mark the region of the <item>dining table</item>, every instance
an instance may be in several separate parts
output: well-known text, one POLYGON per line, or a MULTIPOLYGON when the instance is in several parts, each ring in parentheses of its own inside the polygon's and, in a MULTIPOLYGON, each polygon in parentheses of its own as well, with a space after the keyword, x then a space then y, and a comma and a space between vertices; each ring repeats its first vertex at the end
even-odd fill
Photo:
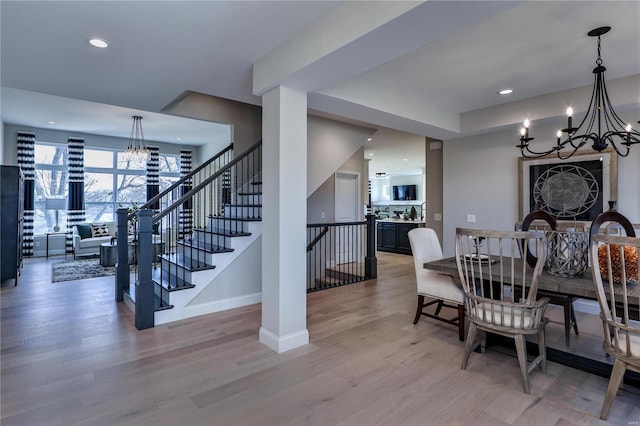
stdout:
MULTIPOLYGON (((538 289, 539 297, 548 294, 593 300, 597 300, 596 288, 593 281, 591 268, 587 268, 582 274, 575 276, 565 276, 555 275, 543 270, 539 280, 538 289)), ((453 276, 456 281, 460 281, 455 257, 451 257, 423 263, 424 268, 441 272, 445 274, 453 276)), ((628 297, 637 300, 640 293, 638 282, 627 286, 628 297)), ((616 302, 622 302, 624 297, 622 286, 615 287, 616 302)), ((521 265, 522 259, 515 259, 516 271, 521 265)), ((508 270, 505 283, 511 284, 508 270)), ((488 269, 487 264, 481 268, 488 269)))
MULTIPOLYGON (((566 298, 578 298, 592 300, 597 300, 596 287, 593 281, 591 268, 587 268, 580 276, 565 276, 555 275, 543 270, 538 284, 538 298, 547 297, 559 299, 566 298)), ((604 362, 581 356, 567 349, 546 347, 547 359, 556 362, 585 371, 605 377, 609 377, 612 367, 610 362, 604 362)), ((460 282, 455 256, 429 262, 422 264, 425 269, 434 270, 452 276, 456 282, 460 282)), ((637 301, 640 290, 637 282, 627 286, 628 301, 633 300, 637 301)), ((640 386, 640 373, 627 371, 625 379, 635 386, 640 386)), ((622 303, 624 298, 622 286, 616 285, 614 289, 617 303, 622 303)), ((640 311, 637 304, 629 306, 629 312, 632 319, 639 319, 640 311)), ((505 271, 505 285, 513 282, 509 271, 505 271)), ((522 259, 515 259, 516 271, 521 264, 522 259)), ((494 336, 493 340, 497 340, 499 345, 505 342, 498 336, 494 336)), ((488 272, 489 264, 480 264, 484 270, 488 272)), ((531 347, 530 351, 537 352, 536 347, 531 347)), ((516 272, 516 278, 516 284, 518 280, 516 272)))

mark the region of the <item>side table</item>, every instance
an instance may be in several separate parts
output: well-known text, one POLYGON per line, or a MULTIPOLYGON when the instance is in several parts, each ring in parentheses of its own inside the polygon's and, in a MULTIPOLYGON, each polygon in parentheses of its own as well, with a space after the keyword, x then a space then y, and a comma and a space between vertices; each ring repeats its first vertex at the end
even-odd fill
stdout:
POLYGON ((109 243, 100 243, 100 266, 115 266, 117 259, 117 245, 109 243))
MULTIPOLYGON (((67 232, 57 232, 53 231, 51 232, 45 232, 46 240, 46 259, 48 259, 49 253, 49 237, 53 235, 53 236, 58 235, 67 235, 67 232)), ((66 246, 65 248, 65 258, 66 256, 66 246)))

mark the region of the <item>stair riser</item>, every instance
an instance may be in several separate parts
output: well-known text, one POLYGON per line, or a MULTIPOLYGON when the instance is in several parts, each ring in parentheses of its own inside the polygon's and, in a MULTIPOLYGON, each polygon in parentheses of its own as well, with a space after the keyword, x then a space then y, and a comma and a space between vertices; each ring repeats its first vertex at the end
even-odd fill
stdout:
POLYGON ((261 218, 261 207, 259 206, 252 207, 246 206, 224 206, 224 215, 231 218, 254 219, 261 218))
POLYGON ((208 265, 213 266, 216 264, 213 262, 214 256, 219 253, 213 253, 203 250, 186 246, 178 246, 177 253, 184 257, 184 261, 191 261, 192 259, 199 262, 199 264, 204 262, 208 265))
POLYGON ((360 271, 354 271, 354 273, 350 273, 332 270, 328 269, 327 271, 326 269, 326 277, 338 280, 349 280, 361 278, 361 276, 364 275, 364 270, 361 275, 357 273, 360 271))
MULTIPOLYGON (((202 242, 220 247, 230 247, 232 237, 228 237, 223 235, 207 233, 207 232, 198 231, 193 233, 193 237, 194 241, 198 242, 202 242)), ((183 245, 182 249, 186 249, 183 245)))
POLYGON ((165 289, 161 290, 160 286, 158 284, 154 285, 154 291, 156 296, 160 298, 162 298, 163 302, 170 305, 169 300, 170 296, 169 295, 170 293, 165 289))
POLYGON ((228 232, 248 232, 248 224, 243 221, 239 221, 231 219, 215 218, 209 218, 207 229, 215 229, 224 230, 228 232))
MULTIPOLYGON (((187 283, 191 283, 191 276, 192 272, 187 270, 180 266, 176 265, 172 262, 165 259, 163 259, 161 263, 162 273, 164 278, 168 280, 168 277, 172 277, 177 276, 184 280, 187 283)), ((173 279, 171 282, 175 282, 173 279)))
POLYGON ((256 205, 262 205, 262 194, 250 194, 248 195, 241 195, 237 196, 237 200, 236 200, 235 204, 245 205, 249 204, 256 205))

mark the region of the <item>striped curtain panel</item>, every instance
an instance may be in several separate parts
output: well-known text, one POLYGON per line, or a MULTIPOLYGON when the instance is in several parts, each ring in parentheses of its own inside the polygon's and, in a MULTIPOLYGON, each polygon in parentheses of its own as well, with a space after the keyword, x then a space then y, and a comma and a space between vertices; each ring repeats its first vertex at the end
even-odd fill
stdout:
MULTIPOLYGON (((149 153, 149 158, 146 167, 147 201, 158 195, 160 186, 159 183, 159 147, 148 147, 149 153)), ((160 210, 159 202, 155 202, 150 208, 154 210, 160 210)))
MULTIPOLYGON (((191 234, 193 223, 192 201, 188 201, 182 205, 182 207, 179 213, 179 238, 182 239, 191 234)), ((192 152, 189 150, 181 150, 180 155, 180 164, 181 178, 191 172, 192 168, 192 152)), ((188 178, 181 187, 181 196, 183 195, 192 189, 192 180, 188 178)))
POLYGON ((18 165, 22 169, 24 176, 24 211, 22 251, 24 256, 33 256, 34 236, 34 221, 35 175, 34 156, 35 134, 28 132, 18 132, 17 139, 17 147, 18 165))
POLYGON ((68 170, 69 194, 67 216, 67 224, 66 253, 73 253, 73 236, 72 231, 74 226, 79 223, 85 222, 84 197, 84 139, 76 138, 68 138, 68 170))

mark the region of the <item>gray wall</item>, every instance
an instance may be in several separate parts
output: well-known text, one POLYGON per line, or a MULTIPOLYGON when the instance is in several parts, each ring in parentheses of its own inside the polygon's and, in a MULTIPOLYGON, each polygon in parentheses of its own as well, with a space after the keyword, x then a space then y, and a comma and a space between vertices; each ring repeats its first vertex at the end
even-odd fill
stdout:
MULTIPOLYGON (((456 226, 483 229, 510 230, 518 219, 518 160, 521 152, 514 146, 518 143, 519 129, 515 128, 476 136, 444 141, 443 154, 443 186, 444 190, 443 243, 445 255, 452 256, 454 251, 454 239, 456 226), (476 214, 476 223, 466 223, 466 214, 476 214)), ((628 157, 618 157, 618 211, 628 217, 634 224, 640 222, 640 146, 633 146, 628 157)), ((547 148, 555 141, 555 132, 564 122, 563 118, 559 120, 550 120, 545 123, 535 122, 535 140, 531 142, 547 148)), ((635 110, 620 114, 622 119, 628 122, 636 122, 639 112, 635 110)), ((584 149, 586 153, 592 150, 584 149)))
MULTIPOLYGON (((175 115, 233 125, 232 138, 236 157, 262 138, 262 114, 261 107, 194 92, 185 92, 182 96, 163 109, 163 112, 175 115)), ((216 154, 218 150, 205 145, 201 147, 200 158, 207 159, 216 154)))
POLYGON ((5 148, 4 139, 4 130, 5 126, 4 122, 0 122, 0 164, 6 164, 4 160, 5 157, 4 152, 5 148))
MULTIPOLYGON (((362 147, 337 169, 323 183, 307 200, 307 223, 330 223, 335 221, 335 172, 338 171, 350 171, 360 173, 360 179, 368 179, 365 174, 364 159, 364 147, 362 147), (324 217, 321 216, 324 212, 324 217)), ((361 198, 363 202, 363 207, 366 202, 368 195, 363 188, 361 198)))
POLYGON ((443 237, 443 223, 442 219, 443 205, 443 155, 442 142, 430 138, 426 138, 426 170, 425 175, 426 197, 426 207, 425 218, 426 226, 435 230, 442 245, 443 237))

